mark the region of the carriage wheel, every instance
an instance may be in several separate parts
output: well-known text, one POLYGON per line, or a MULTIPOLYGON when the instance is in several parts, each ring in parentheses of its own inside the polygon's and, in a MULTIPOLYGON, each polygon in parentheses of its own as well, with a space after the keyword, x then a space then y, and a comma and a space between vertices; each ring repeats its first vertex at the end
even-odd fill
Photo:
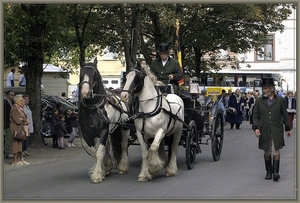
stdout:
POLYGON ((185 146, 186 152, 186 161, 187 167, 189 170, 193 168, 195 161, 197 150, 196 150, 198 142, 198 137, 196 123, 193 119, 191 122, 190 120, 189 127, 190 129, 188 130, 186 138, 186 148, 185 146))
POLYGON ((223 143, 224 133, 224 128, 223 115, 221 111, 219 111, 215 119, 212 127, 211 144, 212 154, 214 161, 218 161, 221 155, 223 143))

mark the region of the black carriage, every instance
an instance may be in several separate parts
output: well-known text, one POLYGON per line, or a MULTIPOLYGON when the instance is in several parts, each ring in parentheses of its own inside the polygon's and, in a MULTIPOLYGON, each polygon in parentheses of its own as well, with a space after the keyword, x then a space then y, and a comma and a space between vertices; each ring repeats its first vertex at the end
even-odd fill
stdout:
POLYGON ((216 100, 209 96, 208 97, 199 94, 199 87, 198 83, 197 78, 191 78, 190 89, 189 93, 182 94, 181 98, 183 99, 185 107, 185 113, 184 126, 182 138, 181 143, 185 148, 186 154, 186 162, 188 169, 192 169, 194 165, 196 157, 196 154, 201 153, 201 144, 207 145, 211 142, 211 146, 212 156, 214 161, 218 161, 221 155, 223 145, 224 131, 224 123, 223 112, 221 108, 221 98, 217 98, 216 100), (204 98, 200 101, 199 97, 204 98))

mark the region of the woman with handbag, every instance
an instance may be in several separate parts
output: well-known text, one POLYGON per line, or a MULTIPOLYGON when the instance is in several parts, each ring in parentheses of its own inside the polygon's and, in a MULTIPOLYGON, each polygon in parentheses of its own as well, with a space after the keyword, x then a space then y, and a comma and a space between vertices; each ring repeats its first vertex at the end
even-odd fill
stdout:
POLYGON ((23 159, 22 161, 22 148, 24 140, 25 137, 25 140, 27 135, 28 137, 28 124, 29 122, 27 118, 23 108, 25 104, 25 103, 24 99, 22 95, 16 95, 14 98, 14 104, 10 112, 10 120, 11 118, 10 125, 11 133, 12 137, 11 142, 11 150, 13 154, 13 159, 12 166, 18 166, 26 164, 30 164, 23 159), (20 135, 21 136, 16 136, 16 135, 20 135))

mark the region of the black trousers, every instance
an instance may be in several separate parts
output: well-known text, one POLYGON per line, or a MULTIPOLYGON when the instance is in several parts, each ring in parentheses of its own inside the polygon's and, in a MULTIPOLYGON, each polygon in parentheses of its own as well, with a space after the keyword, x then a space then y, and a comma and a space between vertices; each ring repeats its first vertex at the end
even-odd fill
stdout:
POLYGON ((236 125, 236 129, 239 129, 240 128, 240 124, 236 124, 232 123, 229 125, 231 125, 231 129, 233 129, 234 125, 236 125))

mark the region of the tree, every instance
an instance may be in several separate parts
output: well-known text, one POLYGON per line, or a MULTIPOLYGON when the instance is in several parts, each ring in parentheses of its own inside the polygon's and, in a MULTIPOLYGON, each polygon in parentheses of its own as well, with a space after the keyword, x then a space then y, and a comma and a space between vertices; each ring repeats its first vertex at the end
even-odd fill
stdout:
POLYGON ((44 55, 54 40, 55 36, 50 34, 47 30, 53 31, 52 24, 50 19, 54 20, 55 16, 55 9, 51 6, 44 4, 37 4, 33 5, 23 4, 5 4, 4 9, 4 23, 5 27, 4 36, 5 36, 4 47, 5 52, 4 59, 6 66, 16 65, 20 62, 24 62, 25 66, 22 69, 27 80, 26 91, 30 98, 30 107, 33 113, 33 123, 35 131, 31 139, 32 146, 42 146, 40 133, 41 107, 41 81, 43 70, 44 55))
POLYGON ((173 46, 175 43, 175 31, 174 26, 177 18, 180 22, 180 39, 184 66, 195 70, 196 76, 200 77, 202 72, 206 72, 212 69, 218 70, 228 65, 236 69, 243 60, 239 60, 235 55, 229 55, 225 56, 228 62, 220 63, 219 56, 219 49, 228 50, 235 53, 245 53, 252 50, 262 51, 261 46, 265 44, 267 39, 268 32, 282 31, 284 27, 281 22, 286 19, 294 6, 290 4, 153 4, 144 6, 145 11, 142 16, 142 37, 149 39, 147 43, 148 51, 143 50, 144 56, 156 50, 159 43, 163 41, 168 42, 173 46))

